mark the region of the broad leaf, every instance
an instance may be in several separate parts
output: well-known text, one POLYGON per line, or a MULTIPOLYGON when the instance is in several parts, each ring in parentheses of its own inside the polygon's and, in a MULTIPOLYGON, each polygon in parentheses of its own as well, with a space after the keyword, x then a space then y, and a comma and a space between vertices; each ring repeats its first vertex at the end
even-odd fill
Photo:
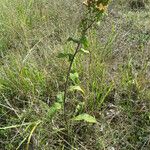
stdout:
POLYGON ((70 73, 70 79, 75 83, 77 83, 78 79, 79 81, 79 76, 77 72, 73 72, 75 73, 70 73))
POLYGON ((81 114, 73 118, 73 120, 78 121, 85 121, 91 123, 96 123, 97 122, 95 118, 96 117, 91 116, 91 115, 84 113, 85 114, 81 114))
POLYGON ((79 43, 79 40, 75 39, 71 37, 70 37, 66 40, 70 42, 71 41, 75 43, 79 43))
POLYGON ((69 53, 59 53, 57 57, 60 58, 68 58, 70 60, 68 61, 72 61, 73 58, 73 54, 69 53))
POLYGON ((89 44, 88 43, 87 37, 85 36, 84 36, 80 39, 80 41, 83 45, 85 49, 88 48, 89 44))
POLYGON ((48 116, 51 120, 53 116, 54 118, 54 116, 58 111, 59 110, 60 110, 62 106, 61 105, 60 103, 56 102, 55 102, 51 108, 50 108, 48 112, 48 116))
POLYGON ((84 95, 84 92, 80 86, 70 86, 69 90, 72 91, 81 91, 84 95))

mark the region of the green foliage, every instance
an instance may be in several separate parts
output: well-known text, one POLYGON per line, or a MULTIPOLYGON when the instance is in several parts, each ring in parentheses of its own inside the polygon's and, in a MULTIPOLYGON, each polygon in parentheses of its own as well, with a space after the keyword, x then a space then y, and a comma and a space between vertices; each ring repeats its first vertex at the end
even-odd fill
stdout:
POLYGON ((83 45, 84 49, 87 49, 89 45, 88 42, 86 35, 83 35, 80 40, 80 41, 83 45))
POLYGON ((73 84, 78 84, 79 80, 79 74, 76 72, 72 72, 74 73, 70 73, 70 78, 73 82, 73 84))
POLYGON ((83 93, 84 95, 84 92, 80 86, 70 86, 69 89, 69 91, 79 91, 83 93))
POLYGON ((63 103, 64 93, 65 92, 61 92, 57 94, 57 102, 62 103, 63 103))
POLYGON ((68 58, 69 61, 72 61, 73 57, 73 54, 69 53, 59 53, 57 57, 60 58, 68 58))
POLYGON ((88 114, 84 113, 85 114, 81 114, 73 118, 74 121, 85 121, 89 123, 96 123, 97 122, 95 118, 88 114))
POLYGON ((50 109, 48 111, 47 115, 49 119, 52 119, 55 115, 62 107, 60 103, 56 102, 50 107, 50 109))

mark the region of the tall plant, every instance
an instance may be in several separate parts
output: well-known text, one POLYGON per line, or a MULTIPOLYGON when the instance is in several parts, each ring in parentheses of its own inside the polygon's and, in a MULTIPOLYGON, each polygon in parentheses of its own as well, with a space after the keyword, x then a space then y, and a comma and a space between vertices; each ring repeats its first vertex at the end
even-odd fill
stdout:
MULTIPOLYGON (((64 87, 64 91, 62 96, 63 106, 63 111, 65 121, 67 112, 66 107, 66 101, 68 94, 68 90, 73 91, 79 91, 83 93, 85 93, 84 92, 80 86, 76 83, 75 85, 69 85, 69 80, 71 79, 75 84, 75 79, 79 80, 78 74, 76 70, 75 69, 73 74, 72 71, 72 67, 75 59, 78 53, 82 52, 83 53, 89 53, 88 48, 87 32, 91 29, 94 24, 100 21, 101 18, 106 11, 108 6, 109 0, 86 0, 82 3, 85 5, 86 9, 86 11, 79 25, 79 37, 76 39, 72 38, 74 37, 69 37, 68 40, 69 42, 73 42, 76 46, 73 53, 61 53, 59 54, 59 58, 69 58, 68 61, 69 61, 69 65, 66 77, 66 79, 64 87)), ((78 120, 84 120, 90 122, 95 122, 95 119, 90 116, 86 114, 81 114, 81 115, 76 117, 75 119, 78 120), (88 120, 90 119, 86 119, 90 117, 92 119, 88 120)))

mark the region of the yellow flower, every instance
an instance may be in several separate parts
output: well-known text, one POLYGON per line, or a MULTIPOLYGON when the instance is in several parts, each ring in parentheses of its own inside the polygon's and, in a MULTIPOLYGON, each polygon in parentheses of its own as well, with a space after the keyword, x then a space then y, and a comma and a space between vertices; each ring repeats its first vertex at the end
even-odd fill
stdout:
POLYGON ((96 8, 101 11, 103 11, 103 12, 107 10, 108 5, 104 5, 101 3, 97 5, 96 8))
POLYGON ((99 3, 98 0, 86 0, 82 3, 85 5, 89 7, 92 6, 93 8, 93 6, 99 10, 100 11, 105 12, 107 9, 108 5, 105 4, 105 6, 103 3, 99 3))

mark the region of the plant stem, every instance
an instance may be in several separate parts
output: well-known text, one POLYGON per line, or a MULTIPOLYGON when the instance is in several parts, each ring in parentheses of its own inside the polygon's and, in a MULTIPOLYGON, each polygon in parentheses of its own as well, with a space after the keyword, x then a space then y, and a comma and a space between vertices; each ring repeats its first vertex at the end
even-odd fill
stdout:
POLYGON ((66 79, 64 91, 63 107, 64 114, 64 118, 66 121, 66 103, 67 91, 69 79, 70 74, 74 60, 79 50, 81 49, 82 45, 81 43, 78 43, 74 53, 71 61, 68 69, 66 79))
MULTIPOLYGON (((67 93, 69 78, 70 74, 74 60, 78 52, 82 47, 82 43, 80 42, 76 44, 78 45, 77 46, 73 55, 72 59, 71 59, 69 67, 67 72, 65 85, 64 89, 64 93, 63 106, 63 111, 64 119, 67 125, 66 110, 66 103, 67 93)), ((94 19, 86 28, 82 30, 81 38, 85 36, 88 30, 89 29, 90 29, 95 21, 94 19)))

